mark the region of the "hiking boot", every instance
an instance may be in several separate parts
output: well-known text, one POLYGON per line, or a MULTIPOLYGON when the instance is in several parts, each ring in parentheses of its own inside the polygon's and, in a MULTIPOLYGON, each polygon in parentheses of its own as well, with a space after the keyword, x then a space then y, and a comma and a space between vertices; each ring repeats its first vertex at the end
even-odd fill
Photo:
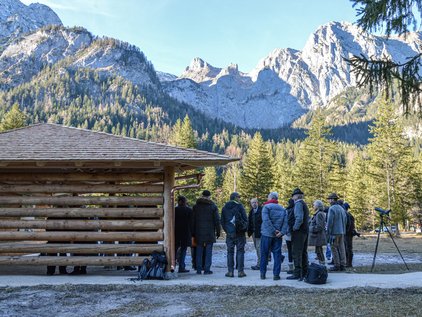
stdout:
POLYGON ((340 266, 340 271, 345 271, 346 270, 345 266, 341 265, 340 266))
POLYGON ((190 270, 184 269, 180 269, 179 268, 178 273, 186 273, 190 272, 190 270))
POLYGON ((294 270, 288 270, 287 273, 289 275, 294 274, 294 270))
POLYGON ((124 266, 124 270, 127 271, 132 271, 138 269, 134 266, 124 266))
POLYGON ((261 280, 265 280, 266 278, 265 274, 261 274, 260 277, 261 280))
POLYGON ((257 265, 253 266, 251 266, 251 269, 254 270, 260 270, 260 267, 257 265))
POLYGON ((228 272, 224 275, 227 277, 229 277, 233 278, 234 277, 234 273, 232 272, 228 272))
POLYGON ((341 271, 341 267, 339 266, 335 266, 331 268, 328 270, 331 272, 337 272, 341 271))
POLYGON ((209 275, 213 274, 213 271, 209 270, 211 271, 206 271, 205 270, 204 275, 209 275))
POLYGON ((275 280, 280 280, 280 276, 276 275, 273 277, 273 280, 277 281, 275 280))
POLYGON ((247 276, 244 271, 240 271, 239 273, 238 271, 238 277, 241 278, 246 277, 247 276))
POLYGON ((287 277, 286 279, 289 280, 299 280, 300 278, 300 276, 298 275, 293 274, 293 275, 287 277))
POLYGON ((198 271, 195 273, 201 275, 203 273, 200 271, 198 271))

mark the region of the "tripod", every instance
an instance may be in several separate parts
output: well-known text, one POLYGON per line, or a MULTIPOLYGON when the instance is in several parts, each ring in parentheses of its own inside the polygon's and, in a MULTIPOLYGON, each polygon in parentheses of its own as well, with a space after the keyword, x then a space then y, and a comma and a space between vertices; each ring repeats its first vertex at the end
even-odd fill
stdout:
POLYGON ((405 265, 407 270, 409 270, 409 269, 397 245, 393 237, 393 236, 387 226, 385 226, 384 218, 384 214, 385 215, 389 218, 388 215, 382 213, 380 213, 380 222, 378 234, 376 244, 373 260, 371 270, 372 273, 373 271, 375 266, 375 262, 378 248, 381 230, 382 231, 384 228, 385 227, 396 248, 402 260, 405 265))

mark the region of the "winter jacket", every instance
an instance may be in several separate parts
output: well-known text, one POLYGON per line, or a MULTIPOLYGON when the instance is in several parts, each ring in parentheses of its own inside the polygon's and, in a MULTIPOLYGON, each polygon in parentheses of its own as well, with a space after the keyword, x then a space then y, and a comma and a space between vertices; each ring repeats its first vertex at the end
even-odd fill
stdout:
POLYGON ((239 216, 243 218, 245 222, 247 222, 247 218, 245 210, 242 204, 233 200, 226 203, 222 209, 221 220, 221 225, 223 229, 226 233, 227 237, 233 238, 238 237, 245 236, 245 232, 236 232, 235 221, 235 217, 239 216))
POLYGON ((347 216, 345 211, 341 206, 337 204, 333 204, 329 209, 328 211, 327 220, 327 234, 328 236, 337 235, 344 235, 346 231, 347 216))
POLYGON ((325 229, 326 223, 326 215, 323 210, 318 210, 313 216, 309 224, 309 246, 319 246, 326 245, 326 240, 327 242, 325 229))
POLYGON ((305 202, 301 199, 295 201, 294 214, 295 221, 293 227, 293 231, 299 231, 304 233, 308 233, 309 227, 308 228, 309 222, 309 210, 305 202))
POLYGON ((253 208, 252 207, 249 213, 248 220, 248 236, 251 236, 253 233, 256 239, 261 237, 262 213, 262 208, 260 205, 255 213, 253 208))
POLYGON ((285 210, 281 205, 274 203, 265 204, 262 210, 262 219, 261 232, 261 236, 271 237, 275 237, 275 231, 278 230, 284 235, 287 233, 288 229, 287 218, 287 214, 285 210))
POLYGON ((186 206, 177 206, 175 209, 175 234, 176 244, 184 247, 191 246, 192 236, 192 214, 193 212, 191 208, 186 206))
POLYGON ((192 235, 196 240, 197 245, 205 243, 212 243, 216 242, 216 236, 219 237, 220 235, 220 220, 217 206, 210 200, 202 197, 197 200, 195 205, 193 207, 193 228, 192 235))

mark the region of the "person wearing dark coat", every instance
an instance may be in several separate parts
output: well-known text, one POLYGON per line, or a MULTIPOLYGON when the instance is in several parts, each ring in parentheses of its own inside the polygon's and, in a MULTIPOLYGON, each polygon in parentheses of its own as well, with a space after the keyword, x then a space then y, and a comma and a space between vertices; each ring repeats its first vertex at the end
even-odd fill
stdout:
POLYGON ((186 197, 182 196, 178 196, 178 204, 175 210, 175 248, 179 257, 177 257, 179 266, 178 272, 183 273, 190 272, 185 267, 185 260, 187 248, 191 246, 192 234, 191 235, 192 217, 193 212, 191 208, 187 206, 187 202, 186 197))
POLYGON ((208 190, 204 190, 201 197, 197 199, 196 203, 193 207, 193 230, 192 235, 196 242, 197 247, 196 256, 196 266, 197 274, 201 274, 203 269, 205 275, 214 273, 210 270, 212 262, 212 251, 213 245, 219 237, 221 229, 220 226, 220 220, 218 208, 211 199, 211 194, 208 190), (202 256, 205 251, 205 266, 202 265, 202 256))
POLYGON ((308 245, 309 219, 309 210, 303 198, 304 194, 298 187, 292 192, 292 198, 295 203, 293 214, 289 219, 289 229, 291 233, 292 245, 292 251, 294 263, 294 268, 293 275, 288 276, 287 279, 295 279, 302 281, 307 274, 308 266, 308 255, 307 251, 308 245))
POLYGON ((315 252, 320 263, 318 264, 325 265, 325 259, 323 249, 323 245, 326 245, 326 239, 327 241, 325 229, 326 225, 326 215, 325 215, 323 202, 320 200, 315 200, 313 205, 315 212, 310 221, 309 226, 309 246, 315 246, 315 252))
POLYGON ((262 216, 262 207, 258 205, 258 198, 254 198, 250 200, 251 208, 249 212, 248 219, 248 237, 252 237, 256 251, 257 257, 257 264, 251 267, 252 270, 260 270, 260 252, 261 254, 260 247, 261 234, 262 216))
MULTIPOLYGON (((291 236, 290 227, 288 227, 288 231, 286 235, 285 234, 285 238, 288 254, 288 274, 293 274, 294 267, 293 263, 292 246, 291 236)), ((287 218, 294 219, 294 200, 289 198, 286 209, 287 217, 287 218)))
POLYGON ((233 192, 230 196, 230 201, 227 202, 222 209, 221 220, 221 224, 223 229, 226 233, 227 257, 227 262, 228 272, 226 273, 226 277, 234 277, 234 261, 235 247, 236 249, 236 260, 238 272, 238 277, 242 278, 246 276, 244 269, 244 257, 246 241, 245 231, 248 229, 240 230, 236 226, 237 217, 240 217, 246 225, 247 219, 245 210, 243 206, 240 202, 240 196, 237 192, 233 192))
POLYGON ((343 205, 344 210, 345 208, 347 218, 346 227, 345 240, 346 262, 346 267, 353 267, 353 237, 356 236, 360 237, 360 233, 357 232, 355 226, 355 220, 353 216, 350 212, 350 210, 349 212, 350 206, 346 201, 343 205))

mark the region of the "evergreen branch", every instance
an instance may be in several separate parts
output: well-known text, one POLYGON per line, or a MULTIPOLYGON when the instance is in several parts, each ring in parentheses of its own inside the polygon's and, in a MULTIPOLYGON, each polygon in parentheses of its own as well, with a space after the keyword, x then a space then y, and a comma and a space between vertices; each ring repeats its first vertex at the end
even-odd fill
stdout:
POLYGON ((371 95, 375 91, 383 90, 387 99, 394 94, 394 83, 397 82, 401 97, 405 113, 409 113, 410 105, 417 102, 420 108, 421 104, 421 94, 422 90, 421 85, 422 81, 422 77, 419 71, 422 64, 422 52, 402 63, 397 63, 393 61, 388 57, 384 56, 378 59, 372 57, 368 58, 363 55, 359 56, 354 56, 350 59, 344 58, 351 67, 351 72, 355 74, 358 87, 367 87, 368 85, 371 95))
POLYGON ((409 31, 408 25, 413 25, 413 30, 417 29, 418 18, 413 13, 414 9, 422 13, 422 0, 351 0, 353 3, 353 7, 357 7, 356 11, 358 17, 357 24, 366 31, 377 31, 385 28, 385 33, 388 37, 393 33, 404 34, 409 31))

